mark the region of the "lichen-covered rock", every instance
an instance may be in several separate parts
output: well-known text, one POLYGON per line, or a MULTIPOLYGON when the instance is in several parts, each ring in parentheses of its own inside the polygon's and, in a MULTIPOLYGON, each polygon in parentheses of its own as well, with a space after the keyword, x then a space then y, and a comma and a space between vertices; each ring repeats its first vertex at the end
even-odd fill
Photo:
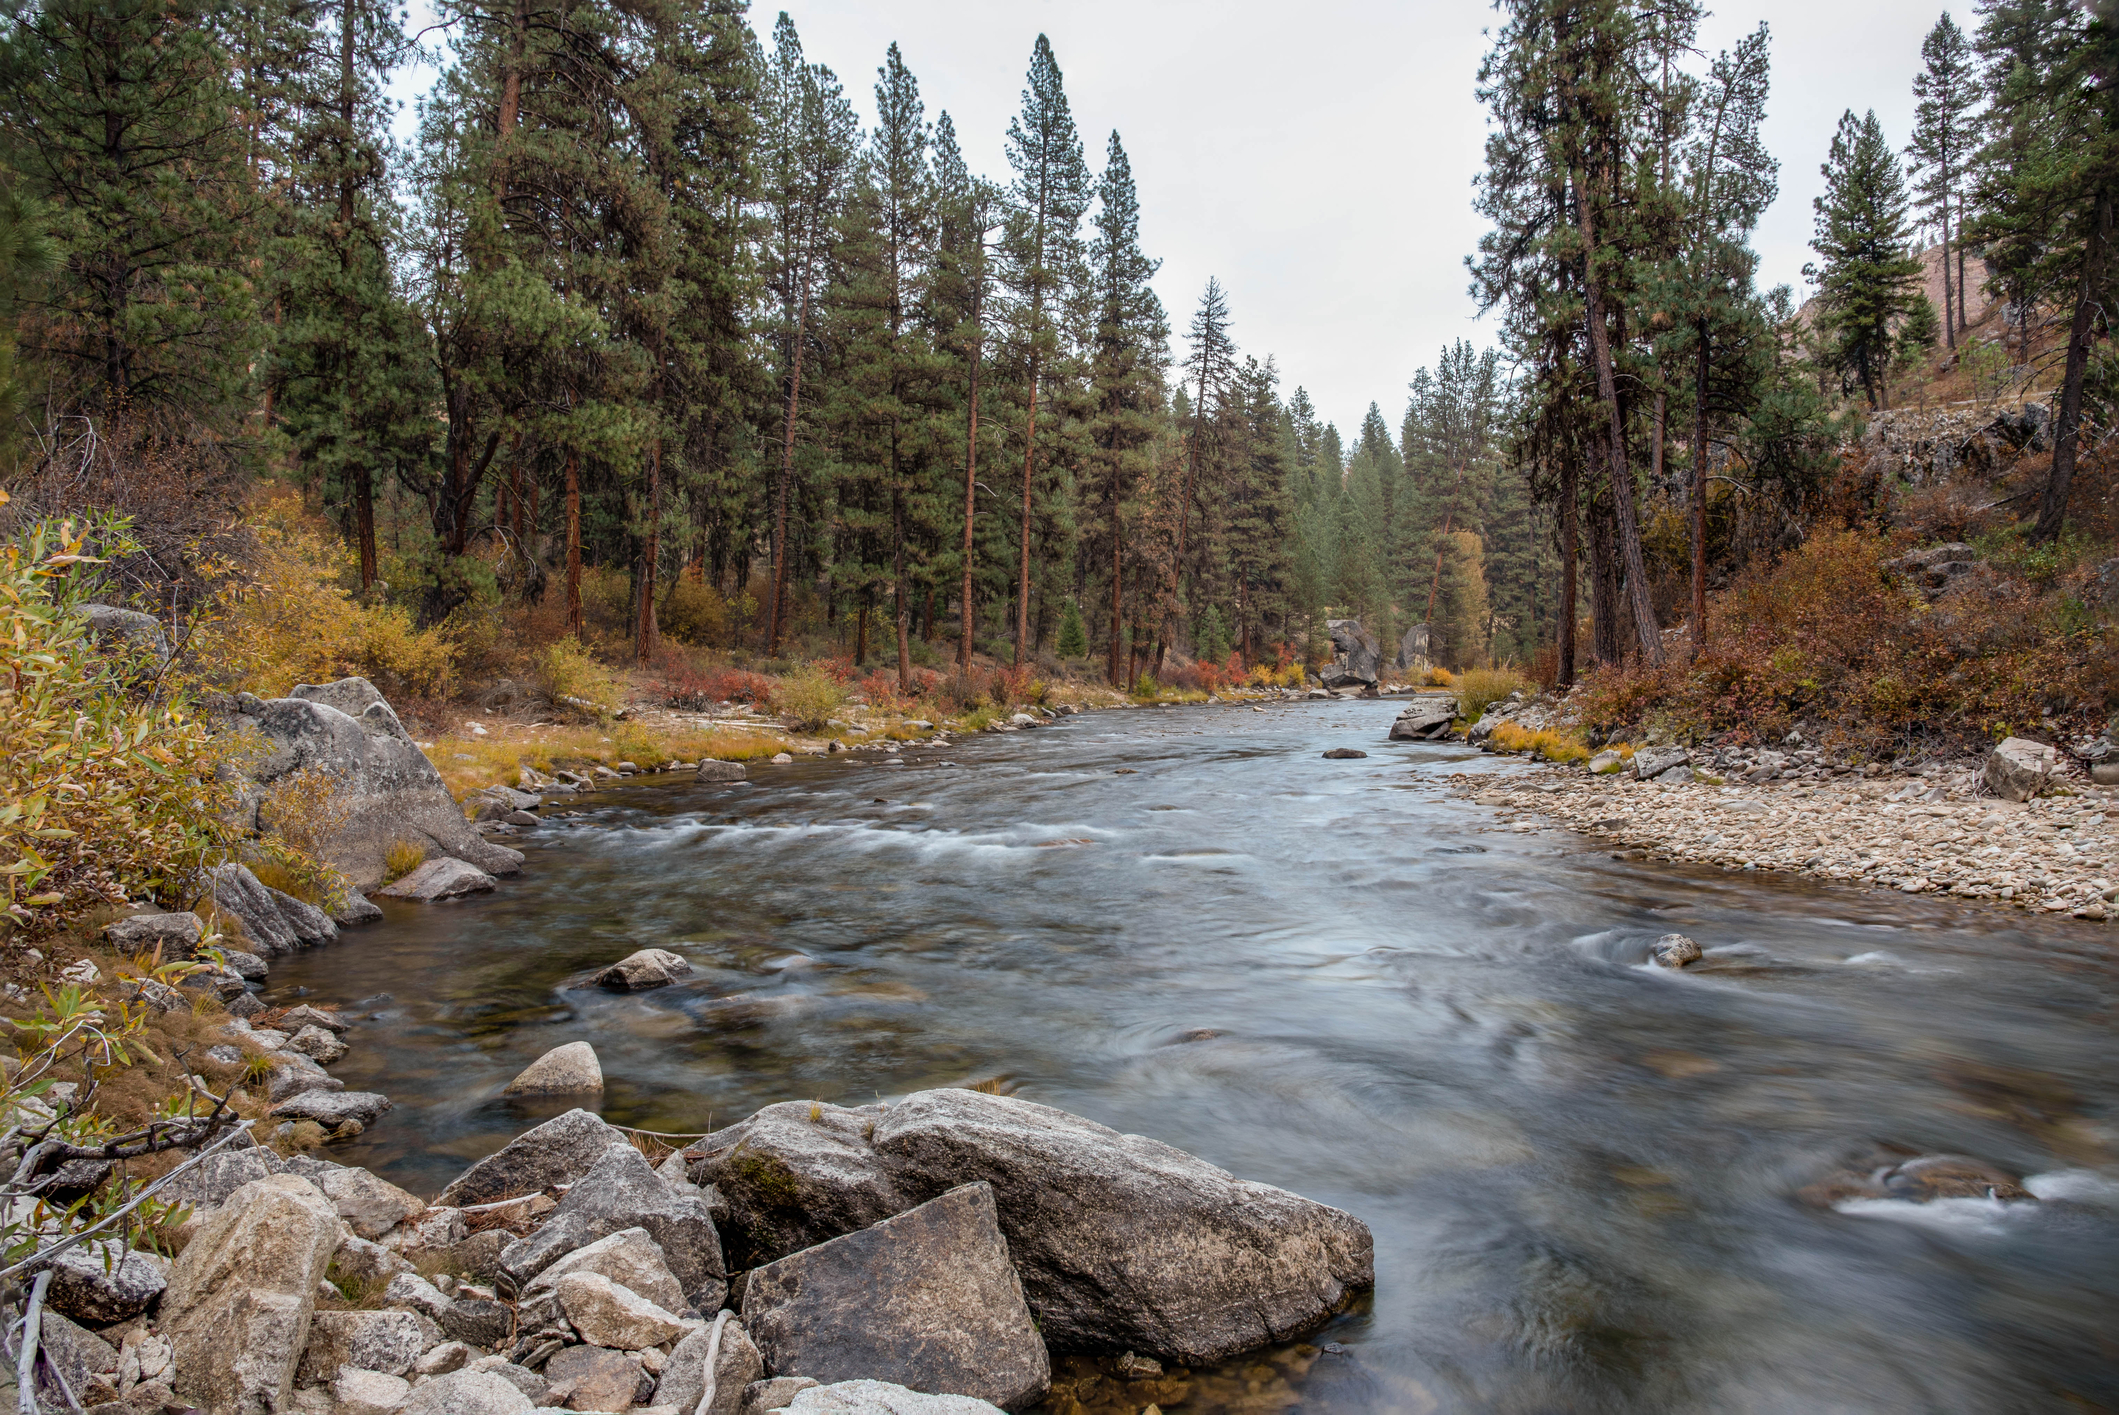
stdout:
POLYGON ((384 896, 424 902, 435 902, 493 891, 497 883, 492 876, 473 864, 451 857, 435 857, 427 860, 406 875, 381 890, 384 896))
POLYGON ((445 1206, 470 1206, 528 1194, 560 1184, 573 1184, 589 1171, 612 1145, 626 1142, 623 1134, 590 1112, 577 1108, 566 1112, 523 1133, 500 1150, 474 1164, 448 1186, 436 1202, 445 1206))
POLYGON ((742 1302, 745 1324, 773 1374, 807 1375, 824 1382, 872 1377, 926 1392, 974 1396, 1005 1407, 1018 1407, 1042 1395, 1050 1383, 1049 1359, 998 1226, 990 1185, 973 1182, 871 1227, 792 1254, 750 1272, 742 1302))
POLYGON ((330 917, 317 908, 260 882, 246 866, 230 861, 211 870, 210 889, 215 907, 225 916, 234 919, 259 954, 268 957, 291 953, 301 946, 325 943, 337 937, 337 926, 330 917))
POLYGON ((316 1313, 297 1371, 297 1380, 304 1385, 329 1383, 342 1369, 352 1367, 402 1376, 412 1368, 430 1344, 429 1327, 416 1313, 405 1311, 326 1311, 316 1313))
POLYGON ((354 677, 323 685, 298 685, 286 699, 260 700, 245 693, 238 701, 236 724, 262 747, 243 798, 251 826, 271 784, 305 768, 317 768, 337 783, 337 802, 344 811, 344 823, 322 843, 321 854, 363 889, 383 879, 388 851, 401 842, 420 846, 429 856, 446 855, 465 861, 492 875, 518 872, 522 855, 484 840, 465 818, 441 778, 382 697, 366 679, 354 677))
POLYGON ((336 1403, 335 1415, 391 1415, 410 1394, 410 1384, 401 1375, 349 1367, 341 1372, 331 1383, 331 1394, 336 1403))
POLYGON ((648 1381, 639 1360, 621 1351, 586 1345, 567 1347, 550 1358, 543 1373, 550 1387, 545 1399, 547 1405, 562 1399, 567 1409, 582 1411, 623 1412, 647 1392, 648 1381))
POLYGON ((491 1371, 465 1369, 434 1378, 417 1388, 398 1409, 397 1415, 527 1415, 534 1407, 530 1397, 509 1380, 491 1371))
POLYGON ((157 912, 137 914, 113 923, 104 929, 104 936, 114 948, 125 953, 150 952, 159 947, 165 961, 188 958, 203 938, 203 925, 198 915, 191 911, 157 912))
POLYGON ((691 1176, 695 1183, 712 1186, 730 1209, 722 1235, 729 1260, 737 1269, 748 1268, 874 1224, 920 1202, 903 1191, 872 1151, 868 1138, 885 1113, 880 1106, 850 1107, 786 1101, 766 1107, 694 1146, 691 1176))
POLYGON ((1371 633, 1356 619, 1327 620, 1327 626, 1335 652, 1335 659, 1324 666, 1320 675, 1326 688, 1373 686, 1378 682, 1383 658, 1381 647, 1371 633))
POLYGON ((559 1258, 522 1289, 524 1302, 554 1287, 562 1277, 578 1272, 597 1274, 653 1303, 672 1312, 680 1311, 688 1304, 682 1287, 672 1272, 659 1245, 644 1228, 626 1228, 559 1258))
POLYGON ((371 1125, 392 1106, 389 1098, 379 1093, 315 1090, 297 1095, 275 1105, 271 1112, 273 1116, 286 1119, 315 1121, 328 1131, 350 1120, 356 1121, 364 1128, 371 1125))
POLYGON ((361 1238, 373 1240, 406 1220, 424 1213, 427 1207, 424 1201, 363 1168, 335 1167, 318 1175, 316 1181, 353 1233, 361 1238))
POLYGON ((552 1289, 568 1321, 588 1344, 621 1350, 637 1350, 681 1339, 697 1325, 696 1321, 684 1319, 595 1272, 577 1271, 560 1278, 552 1289))
POLYGON ((305 1179, 277 1173, 235 1189, 224 1204, 205 1217, 171 1270, 158 1323, 173 1349, 177 1389, 214 1415, 272 1415, 287 1408, 297 1365, 309 1340, 317 1291, 344 1229, 326 1196, 305 1179))
POLYGON ((784 1408, 788 1415, 999 1415, 998 1407, 979 1399, 957 1395, 922 1394, 887 1382, 863 1379, 809 1387, 798 1392, 784 1408))
POLYGON ((132 1319, 150 1308, 167 1286, 168 1261, 156 1254, 127 1249, 120 1240, 87 1241, 61 1254, 51 1265, 53 1276, 46 1301, 60 1313, 81 1322, 102 1326, 132 1319))

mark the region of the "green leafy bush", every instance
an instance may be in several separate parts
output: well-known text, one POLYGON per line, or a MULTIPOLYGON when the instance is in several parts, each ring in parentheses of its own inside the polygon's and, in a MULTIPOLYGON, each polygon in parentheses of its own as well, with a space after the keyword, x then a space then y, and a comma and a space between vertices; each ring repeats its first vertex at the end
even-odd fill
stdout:
POLYGON ((814 664, 803 668, 779 681, 770 693, 773 711, 801 730, 812 731, 823 728, 845 705, 849 693, 833 674, 814 664))

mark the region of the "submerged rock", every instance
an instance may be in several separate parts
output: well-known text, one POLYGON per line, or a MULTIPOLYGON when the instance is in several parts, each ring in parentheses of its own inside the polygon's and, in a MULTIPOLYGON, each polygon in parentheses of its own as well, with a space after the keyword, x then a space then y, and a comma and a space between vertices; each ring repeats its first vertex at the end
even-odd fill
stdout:
POLYGON ((1337 748, 1324 751, 1321 755, 1324 759, 1339 760, 1365 759, 1368 755, 1365 751, 1349 748, 1337 748))
POLYGON ((1652 961, 1658 966, 1677 970, 1699 960, 1703 955, 1700 946, 1693 940, 1683 934, 1671 933, 1660 936, 1650 948, 1652 961))
POLYGON ((595 980, 599 986, 621 991, 644 990, 667 985, 692 972, 692 966, 686 959, 670 951, 656 948, 639 950, 600 972, 595 980))
POLYGON ((503 1094, 513 1096, 536 1096, 603 1091, 604 1083, 599 1061, 591 1044, 585 1041, 575 1041, 550 1050, 519 1073, 504 1089, 503 1094))
POLYGON ((887 1382, 865 1379, 808 1387, 798 1392, 784 1408, 788 1415, 999 1415, 999 1408, 984 1400, 958 1395, 921 1394, 887 1382))

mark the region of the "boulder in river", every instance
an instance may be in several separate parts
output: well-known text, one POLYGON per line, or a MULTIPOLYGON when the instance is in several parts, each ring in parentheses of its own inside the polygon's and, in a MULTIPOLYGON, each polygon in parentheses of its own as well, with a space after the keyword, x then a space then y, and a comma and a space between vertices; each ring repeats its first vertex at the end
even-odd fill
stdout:
POLYGON ((1368 755, 1365 751, 1349 748, 1337 748, 1324 751, 1321 755, 1324 759, 1339 760, 1365 759, 1368 755))
POLYGON ((600 972, 595 980, 600 986, 620 991, 639 991, 667 985, 692 972, 691 964, 681 956, 664 949, 648 948, 639 950, 600 972))
POLYGON ((1374 1281, 1373 1245, 1367 1226, 1346 1213, 1270 1186, 1247 1183, 1181 1150, 1019 1098, 945 1089, 919 1092, 891 1106, 850 1109, 800 1101, 768 1107, 695 1146, 694 1181, 714 1183, 731 1208, 728 1225, 760 1263, 833 1235, 816 1231, 835 1218, 849 1232, 966 1183, 992 1184, 999 1222, 1045 1340, 1060 1349, 1126 1350, 1203 1365, 1310 1329, 1374 1281))
POLYGON ((511 1096, 539 1096, 603 1091, 604 1083, 599 1061, 591 1044, 584 1040, 564 1044, 545 1053, 518 1074, 504 1089, 503 1094, 511 1096))
POLYGON ((251 827, 273 783, 304 769, 316 768, 336 783, 335 804, 343 813, 343 823, 323 841, 320 853, 363 889, 381 881, 390 849, 403 842, 417 845, 428 854, 459 858, 490 874, 513 874, 520 869, 522 854, 485 841, 468 822, 437 771, 413 741, 381 694, 364 678, 352 677, 321 685, 298 685, 287 698, 262 700, 245 693, 238 698, 235 726, 256 739, 258 750, 242 800, 251 827))
POLYGON ((2035 1198, 2017 1176, 1985 1161, 1963 1155, 1928 1154, 1905 1158, 1902 1150, 1894 1154, 1880 1153, 1804 1189, 1800 1194, 1805 1201, 1823 1208, 1850 1199, 1893 1199, 1910 1202, 1927 1202, 1948 1197, 2028 1201, 2035 1198))
POLYGON ((426 860, 409 873, 380 891, 385 896, 428 902, 434 902, 492 891, 497 886, 494 878, 476 866, 457 858, 443 856, 426 860))
POLYGON ((2042 791, 2063 771, 2063 755, 2054 747, 2012 735, 1990 751, 1982 773, 1982 780, 1997 798, 2013 802, 2027 801, 2042 791))
POLYGON ((878 1224, 789 1255, 750 1272, 742 1303, 745 1324, 774 1375, 807 1375, 824 1382, 873 1377, 925 1392, 976 1396, 1006 1408, 1022 1405, 1042 1395, 1050 1382, 1049 1360, 998 1226, 991 1187, 983 1182, 964 1185, 878 1224))
POLYGON ((1694 940, 1680 933, 1669 933, 1659 937, 1650 947, 1651 960, 1658 966, 1673 969, 1680 969, 1700 959, 1703 955, 1701 948, 1694 940))
POLYGON ((1448 695, 1422 694, 1415 697, 1400 713, 1389 730, 1389 740, 1398 741, 1447 739, 1459 711, 1458 699, 1448 695))
POLYGON ((741 781, 747 779, 747 770, 743 763, 707 760, 700 762, 696 770, 697 779, 703 782, 720 782, 741 781))

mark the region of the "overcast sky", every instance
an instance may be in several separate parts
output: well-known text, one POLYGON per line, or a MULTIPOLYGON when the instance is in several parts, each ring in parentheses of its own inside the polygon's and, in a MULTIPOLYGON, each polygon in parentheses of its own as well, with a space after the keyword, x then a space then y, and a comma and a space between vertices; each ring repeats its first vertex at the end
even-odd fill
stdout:
MULTIPOLYGON (((997 178, 1007 176, 1003 144, 1037 32, 1049 35, 1089 157, 1099 168, 1110 130, 1120 131, 1140 190, 1142 246, 1163 263, 1156 285, 1180 334, 1209 275, 1227 287, 1239 348, 1278 357, 1284 394, 1304 385, 1322 414, 1350 436, 1373 400, 1396 430, 1411 376, 1454 338, 1491 341, 1467 294, 1463 261, 1483 229, 1469 204, 1486 128, 1472 85, 1495 13, 1483 4, 1313 0, 1297 10, 1256 0, 815 0, 790 9, 810 60, 832 66, 870 122, 874 73, 893 39, 921 84, 930 117, 950 110, 970 164, 997 178)), ((1711 16, 1701 42, 1711 56, 1767 18, 1773 29, 1773 91, 1765 137, 1781 164, 1781 195, 1757 233, 1765 282, 1801 286, 1820 168, 1841 111, 1874 107, 1894 145, 1905 145, 1921 40, 1944 8, 1933 0, 1758 0, 1711 16)), ((759 5, 751 19, 768 38, 778 7, 759 5)), ((408 96, 431 83, 432 73, 405 75, 398 92, 408 96)), ((1956 19, 1971 29, 1970 5, 1957 5, 1956 19)))

